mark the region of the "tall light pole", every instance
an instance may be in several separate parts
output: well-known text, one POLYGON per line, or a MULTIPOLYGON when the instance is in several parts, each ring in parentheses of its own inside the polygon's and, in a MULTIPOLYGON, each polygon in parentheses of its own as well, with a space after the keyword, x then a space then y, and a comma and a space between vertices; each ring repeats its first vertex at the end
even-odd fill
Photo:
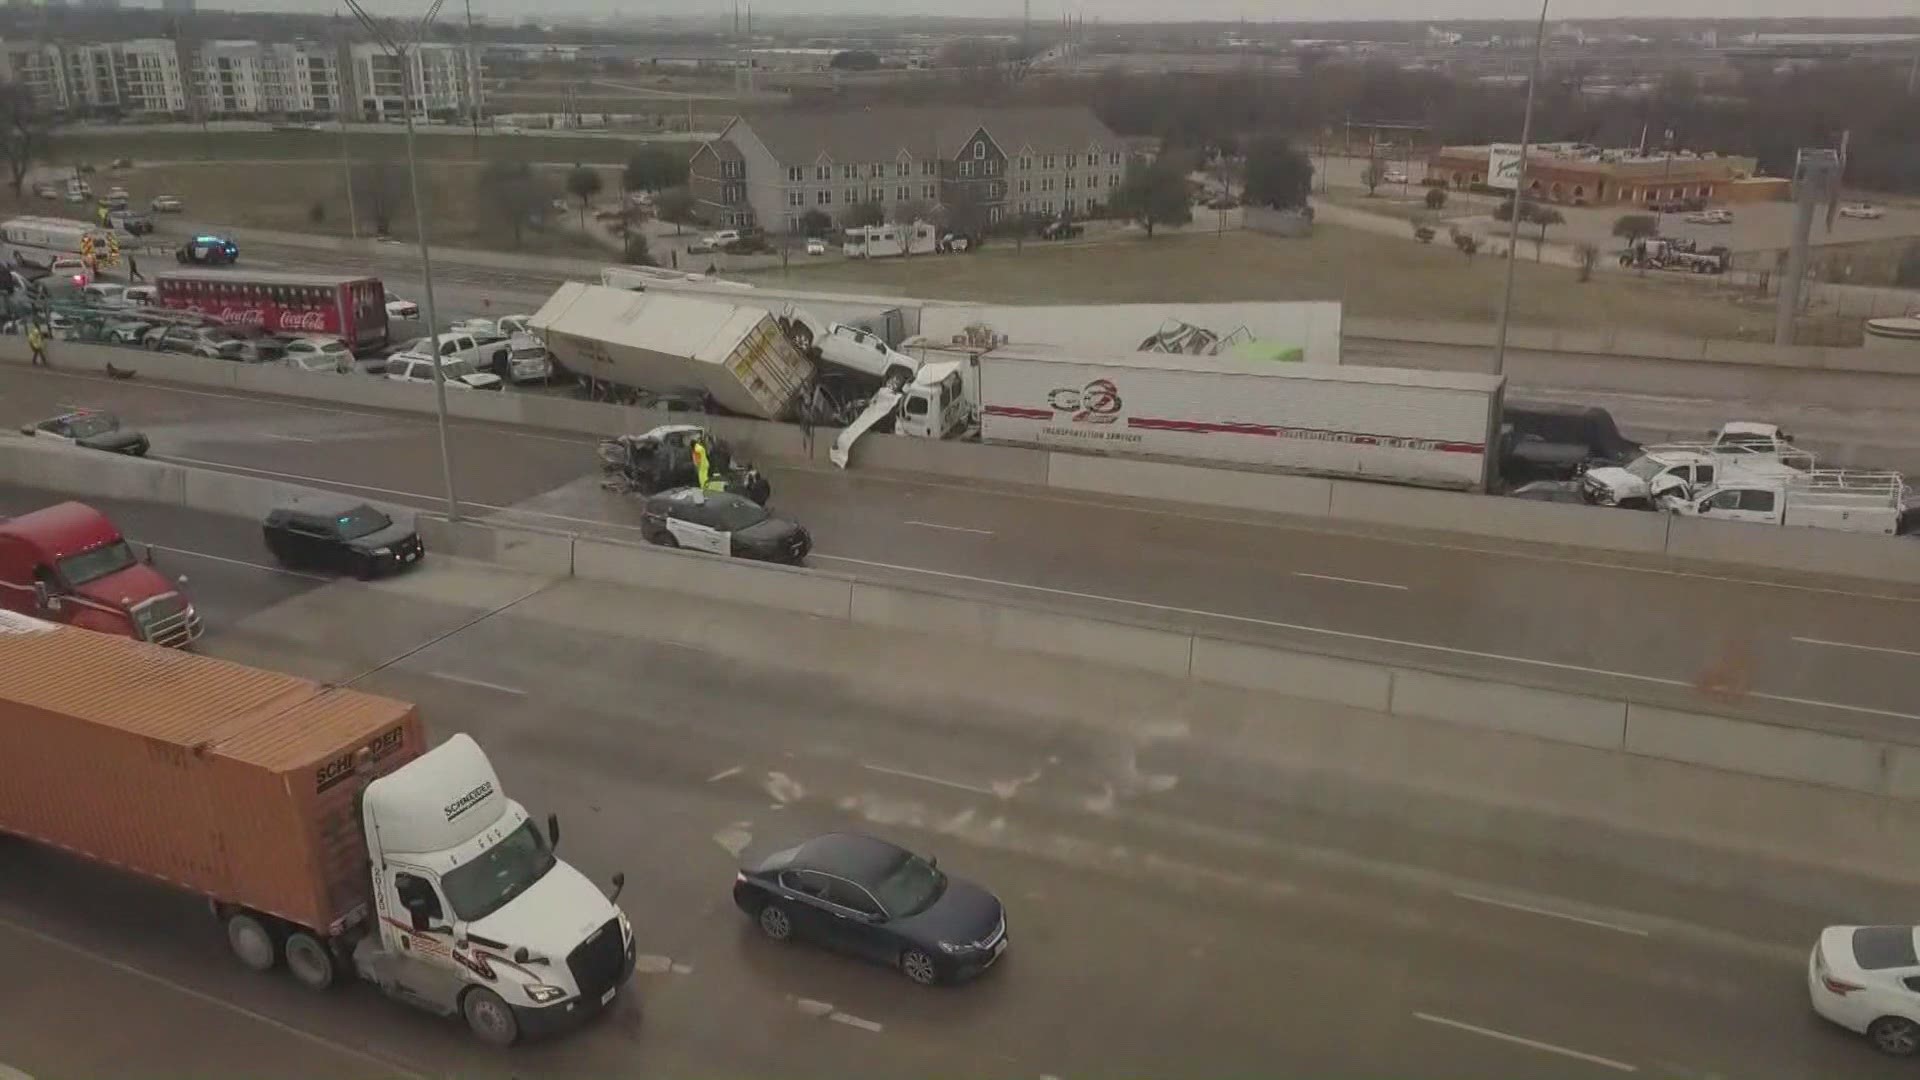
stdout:
MULTIPOLYGON (((435 0, 413 29, 412 40, 405 42, 397 40, 363 8, 359 0, 343 0, 371 36, 397 58, 400 68, 410 189, 424 280, 424 296, 436 397, 436 416, 449 519, 458 520, 460 515, 447 431, 446 386, 442 362, 424 205, 421 197, 415 149, 413 82, 408 61, 410 57, 418 64, 417 49, 445 0, 435 0)), ((425 93, 424 65, 420 65, 422 98, 425 93)))
POLYGON ((1550 0, 1543 0, 1537 25, 1523 118, 1523 124, 1510 227, 1502 302, 1499 310, 1493 369, 1494 374, 1503 375, 1516 263, 1521 210, 1526 192, 1526 175, 1530 148, 1532 113, 1536 87, 1540 76, 1544 38, 1544 26, 1550 0))

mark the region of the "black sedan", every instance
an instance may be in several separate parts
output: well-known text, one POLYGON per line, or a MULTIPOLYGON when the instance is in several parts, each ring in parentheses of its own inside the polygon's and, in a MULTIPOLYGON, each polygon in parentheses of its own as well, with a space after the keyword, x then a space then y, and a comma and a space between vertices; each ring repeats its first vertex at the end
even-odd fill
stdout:
POLYGON ((81 410, 54 417, 22 428, 22 434, 69 442, 82 447, 135 456, 144 456, 150 448, 149 439, 142 432, 124 428, 118 418, 110 413, 93 410, 81 410))
POLYGON ((646 500, 641 524, 642 536, 650 542, 666 546, 799 565, 811 549, 811 536, 803 526, 774 516, 750 498, 738 494, 683 487, 657 493, 646 500))
POLYGON ((424 557, 424 548, 411 520, 396 520, 371 505, 341 496, 312 496, 296 499, 272 509, 263 523, 264 539, 269 550, 283 566, 349 573, 363 580, 416 563, 424 557))
POLYGON ((733 893, 736 904, 756 921, 763 934, 777 941, 804 939, 899 970, 915 983, 925 985, 963 980, 984 972, 1006 951, 1008 937, 1004 906, 990 891, 940 872, 934 859, 924 859, 885 841, 858 834, 828 834, 771 856, 737 873, 733 893))

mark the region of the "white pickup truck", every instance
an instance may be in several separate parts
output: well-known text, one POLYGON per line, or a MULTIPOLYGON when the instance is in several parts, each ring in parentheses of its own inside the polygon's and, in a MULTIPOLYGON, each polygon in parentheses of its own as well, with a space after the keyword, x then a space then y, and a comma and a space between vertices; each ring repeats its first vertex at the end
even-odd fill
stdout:
POLYGON ((1906 506, 1907 488, 1899 473, 1849 470, 1813 470, 1773 476, 1734 473, 1704 490, 1686 491, 1677 479, 1664 479, 1655 499, 1656 507, 1681 515, 1763 524, 1821 528, 1882 535, 1897 535, 1906 506))
POLYGON ((1652 508, 1656 496, 1671 488, 1666 481, 1677 480, 1688 492, 1702 492, 1737 473, 1753 476, 1780 476, 1812 469, 1816 463, 1813 454, 1797 449, 1777 426, 1735 421, 1710 434, 1708 441, 1693 443, 1670 443, 1647 447, 1641 455, 1624 466, 1607 466, 1588 470, 1579 480, 1583 499, 1594 505, 1642 509, 1652 508))

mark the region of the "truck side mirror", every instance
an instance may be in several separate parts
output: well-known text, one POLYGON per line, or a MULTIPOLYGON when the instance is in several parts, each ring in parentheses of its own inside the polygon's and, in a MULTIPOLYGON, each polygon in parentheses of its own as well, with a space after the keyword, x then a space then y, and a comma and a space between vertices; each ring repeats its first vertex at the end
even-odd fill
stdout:
POLYGON ((34 594, 38 607, 47 611, 57 613, 61 607, 61 599, 53 594, 46 581, 36 581, 34 585, 34 594))
POLYGON ((616 902, 618 898, 623 890, 626 879, 623 872, 617 872, 612 875, 611 881, 613 886, 612 892, 609 895, 609 902, 616 902))
POLYGON ((557 848, 560 838, 560 830, 559 821, 556 813, 549 813, 547 820, 547 830, 550 847, 557 848))
POLYGON ((155 560, 155 550, 152 544, 146 544, 143 548, 143 560, 147 565, 152 565, 155 560))

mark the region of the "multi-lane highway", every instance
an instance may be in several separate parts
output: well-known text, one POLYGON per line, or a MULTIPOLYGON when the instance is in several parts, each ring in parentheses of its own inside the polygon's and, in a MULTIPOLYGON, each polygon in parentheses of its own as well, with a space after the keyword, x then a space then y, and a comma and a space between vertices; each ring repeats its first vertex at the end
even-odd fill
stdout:
MULTIPOLYGON (((1858 581, 1761 580, 1598 561, 1575 553, 1381 532, 1331 532, 1261 515, 801 467, 772 467, 776 507, 806 523, 816 537, 815 565, 860 576, 934 584, 943 589, 1036 601, 1116 617, 1296 643, 1307 648, 1493 673, 1519 681, 1594 688, 1659 700, 1696 700, 1700 694, 1774 716, 1909 740, 1920 711, 1911 684, 1920 650, 1920 590, 1858 581)), ((341 487, 416 505, 437 506, 443 490, 434 429, 425 418, 15 368, 0 372, 0 421, 14 427, 74 404, 109 408, 148 433, 160 458, 341 487)), ((570 531, 633 531, 638 502, 599 490, 591 439, 577 435, 455 422, 452 441, 458 487, 474 511, 570 531)))
MULTIPOLYGON (((1807 1014, 1805 944, 1828 914, 1647 881, 1576 853, 1527 850, 1525 817, 1476 841, 1273 810, 1260 795, 1286 778, 1263 770, 1256 716, 1307 706, 1186 690, 1125 676, 1095 685, 1073 666, 875 634, 827 641, 810 621, 430 559, 418 572, 377 584, 331 583, 273 570, 248 523, 149 505, 105 503, 135 539, 160 544, 167 569, 187 573, 211 624, 204 651, 416 700, 437 736, 466 729, 491 750, 509 791, 535 811, 561 815, 566 857, 599 879, 621 869, 643 957, 633 996, 588 1031, 498 1056, 469 1043, 455 1025, 384 1002, 363 986, 315 996, 284 979, 248 975, 225 957, 218 931, 195 901, 14 843, 0 847, 0 947, 19 969, 0 993, 0 1062, 42 1077, 82 1075, 887 1076, 1294 1075, 1486 1080, 1637 1074, 1674 1080, 1900 1076, 1909 1072, 1807 1014), (938 855, 943 868, 990 883, 1010 904, 1013 950, 982 982, 918 993, 895 973, 761 940, 727 897, 735 859, 832 827, 874 830, 938 855)), ((1540 765, 1531 741, 1485 736, 1480 754, 1540 765)), ((53 495, 0 487, 0 514, 35 506, 53 495)), ((1748 798, 1779 790, 1754 780, 1748 798)))

